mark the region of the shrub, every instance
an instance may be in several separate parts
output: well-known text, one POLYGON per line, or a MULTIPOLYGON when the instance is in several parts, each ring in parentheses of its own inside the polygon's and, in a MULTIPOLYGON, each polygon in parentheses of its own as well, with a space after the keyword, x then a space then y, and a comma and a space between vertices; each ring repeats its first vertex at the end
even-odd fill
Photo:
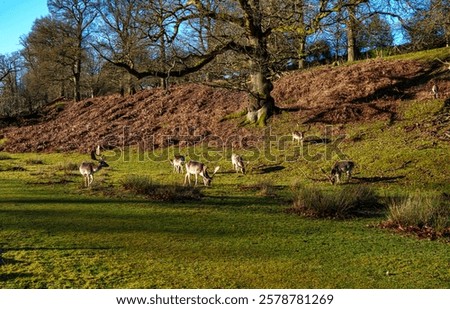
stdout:
POLYGON ((201 198, 201 193, 199 189, 194 187, 188 187, 177 185, 162 185, 155 182, 149 177, 143 176, 133 175, 129 175, 123 180, 122 184, 125 190, 131 191, 136 194, 143 195, 150 199, 154 200, 165 201, 173 201, 196 200, 201 198))
POLYGON ((321 218, 345 218, 364 214, 369 210, 379 207, 378 199, 373 190, 363 186, 346 186, 338 191, 326 192, 317 188, 300 185, 294 185, 293 190, 293 206, 289 210, 292 212, 307 216, 321 218))
POLYGON ((441 233, 450 228, 450 207, 440 195, 424 196, 416 193, 405 196, 389 199, 387 203, 388 209, 387 223, 392 226, 403 228, 416 228, 421 229, 432 228, 436 233, 441 233))

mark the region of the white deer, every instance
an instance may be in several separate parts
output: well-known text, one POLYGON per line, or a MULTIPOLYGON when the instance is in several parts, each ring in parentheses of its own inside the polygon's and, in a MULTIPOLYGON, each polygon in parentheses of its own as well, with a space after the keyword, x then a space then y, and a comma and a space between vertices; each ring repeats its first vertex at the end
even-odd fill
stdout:
POLYGON ((175 155, 173 160, 168 159, 173 166, 173 171, 177 173, 183 173, 183 165, 185 162, 185 157, 181 155, 175 155))
POLYGON ((241 171, 243 175, 244 173, 245 175, 245 168, 243 159, 240 155, 234 154, 232 154, 231 159, 233 167, 236 171, 236 173, 240 173, 238 172, 241 171))
POLYGON ((186 172, 184 184, 185 186, 188 181, 190 187, 191 184, 190 179, 190 175, 195 175, 195 186, 197 185, 198 179, 198 175, 200 175, 203 179, 204 185, 209 187, 213 178, 213 177, 219 169, 221 167, 217 166, 215 169, 212 175, 210 176, 207 171, 207 167, 203 163, 195 161, 190 161, 185 165, 186 171, 186 172))
MULTIPOLYGON (((91 159, 99 162, 100 163, 96 164, 92 162, 82 162, 79 168, 80 173, 83 175, 84 179, 84 183, 85 187, 90 187, 94 179, 93 174, 105 167, 109 167, 109 165, 105 162, 103 158, 97 159, 96 155, 96 151, 92 150, 94 151, 91 151, 91 159)), ((99 154, 99 147, 97 147, 97 154, 99 154)))

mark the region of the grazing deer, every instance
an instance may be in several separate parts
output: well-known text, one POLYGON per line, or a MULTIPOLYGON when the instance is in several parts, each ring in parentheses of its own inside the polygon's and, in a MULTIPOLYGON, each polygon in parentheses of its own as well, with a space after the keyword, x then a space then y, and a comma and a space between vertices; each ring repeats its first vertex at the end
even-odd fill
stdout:
POLYGON ((433 83, 431 91, 433 95, 434 99, 438 99, 439 95, 439 88, 434 80, 433 83))
POLYGON ((203 180, 205 186, 210 186, 213 177, 220 167, 218 165, 215 169, 214 172, 210 177, 207 171, 207 166, 202 163, 195 161, 190 161, 185 166, 186 170, 186 174, 184 184, 185 186, 187 181, 188 182, 190 187, 191 182, 190 181, 190 174, 195 175, 195 186, 197 185, 198 177, 198 175, 202 176, 203 180))
POLYGON ((236 171, 236 173, 240 173, 238 172, 241 171, 243 175, 244 173, 245 175, 245 168, 243 159, 240 155, 234 154, 232 154, 231 159, 233 167, 236 171))
MULTIPOLYGON (((339 161, 335 163, 331 171, 331 175, 329 176, 327 175, 332 185, 333 184, 340 183, 342 174, 345 173, 347 176, 347 182, 349 182, 352 176, 352 171, 355 165, 356 164, 352 161, 347 160, 343 161, 339 161)), ((325 171, 321 170, 326 174, 325 171)))
POLYGON ((175 155, 173 160, 168 159, 173 166, 173 171, 177 173, 183 173, 183 165, 185 162, 185 157, 181 155, 175 155))
POLYGON ((90 162, 82 162, 79 168, 80 173, 83 174, 85 187, 90 187, 93 181, 93 174, 97 172, 101 169, 105 167, 109 167, 109 165, 105 162, 103 158, 97 159, 96 154, 96 152, 99 153, 99 147, 97 147, 97 151, 91 151, 91 159, 95 161, 98 161, 99 163, 98 165, 94 163, 90 162))

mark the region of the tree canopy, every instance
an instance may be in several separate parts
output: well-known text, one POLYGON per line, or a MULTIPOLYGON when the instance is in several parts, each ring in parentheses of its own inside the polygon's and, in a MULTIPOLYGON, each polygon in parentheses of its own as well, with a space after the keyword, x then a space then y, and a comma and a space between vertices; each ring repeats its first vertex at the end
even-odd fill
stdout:
POLYGON ((246 106, 248 122, 262 122, 278 110, 271 95, 273 80, 284 71, 343 60, 351 61, 379 50, 388 51, 395 45, 407 45, 414 50, 449 45, 449 0, 404 0, 392 1, 356 0, 200 0, 48 0, 49 15, 36 19, 30 33, 22 39, 23 49, 14 55, 0 55, 0 105, 10 113, 34 112, 42 106, 58 98, 80 100, 87 97, 117 92, 123 95, 133 93, 140 88, 159 86, 167 88, 171 82, 194 80, 247 91, 251 102, 246 106))

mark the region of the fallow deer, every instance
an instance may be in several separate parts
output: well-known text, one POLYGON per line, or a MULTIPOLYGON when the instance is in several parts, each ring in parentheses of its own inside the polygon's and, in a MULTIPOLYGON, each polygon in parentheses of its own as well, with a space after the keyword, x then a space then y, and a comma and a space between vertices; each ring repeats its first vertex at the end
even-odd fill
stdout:
MULTIPOLYGON (((353 168, 354 168, 355 164, 353 161, 347 160, 343 160, 345 161, 337 161, 334 165, 331 171, 331 175, 329 176, 327 175, 330 181, 333 185, 341 182, 341 178, 344 173, 347 175, 347 183, 351 180, 353 168)), ((325 171, 321 170, 326 174, 325 171)))
POLYGON ((110 166, 105 162, 103 158, 98 159, 96 156, 96 152, 99 153, 99 147, 97 147, 97 151, 91 151, 91 159, 100 163, 96 164, 92 162, 84 162, 80 164, 79 170, 82 175, 84 178, 84 183, 85 187, 90 187, 94 179, 93 174, 106 167, 110 166))
POLYGON ((185 157, 181 155, 175 155, 173 160, 168 159, 173 166, 173 171, 177 173, 183 173, 183 165, 185 162, 185 157))
POLYGON ((292 142, 297 141, 297 145, 301 144, 303 147, 304 133, 305 132, 299 131, 293 131, 292 134, 292 142))
MULTIPOLYGON (((309 131, 310 127, 310 125, 307 130, 302 131, 298 129, 294 131, 292 131, 292 142, 297 141, 297 145, 301 144, 302 148, 305 137, 306 132, 309 131)), ((299 126, 299 124, 297 124, 297 129, 299 126)))
POLYGON ((186 172, 184 184, 185 186, 188 181, 190 187, 191 182, 190 181, 190 175, 195 175, 195 186, 197 185, 198 179, 198 175, 200 175, 203 179, 204 185, 206 186, 210 186, 214 175, 218 171, 220 167, 218 165, 215 169, 212 175, 210 176, 207 171, 207 166, 200 162, 194 161, 190 161, 185 165, 186 171, 186 172))
POLYGON ((431 91, 433 95, 434 99, 438 99, 439 97, 439 88, 435 81, 433 81, 433 83, 431 91))
POLYGON ((344 161, 339 161, 335 163, 331 171, 331 176, 330 180, 332 184, 339 183, 341 182, 341 177, 344 172, 347 176, 347 181, 348 183, 351 179, 352 175, 352 171, 355 165, 354 161, 346 160, 344 161))
POLYGON ((243 175, 244 173, 245 175, 245 168, 243 159, 240 155, 234 154, 232 154, 231 159, 233 167, 236 171, 236 173, 240 173, 238 172, 241 171, 243 175))

